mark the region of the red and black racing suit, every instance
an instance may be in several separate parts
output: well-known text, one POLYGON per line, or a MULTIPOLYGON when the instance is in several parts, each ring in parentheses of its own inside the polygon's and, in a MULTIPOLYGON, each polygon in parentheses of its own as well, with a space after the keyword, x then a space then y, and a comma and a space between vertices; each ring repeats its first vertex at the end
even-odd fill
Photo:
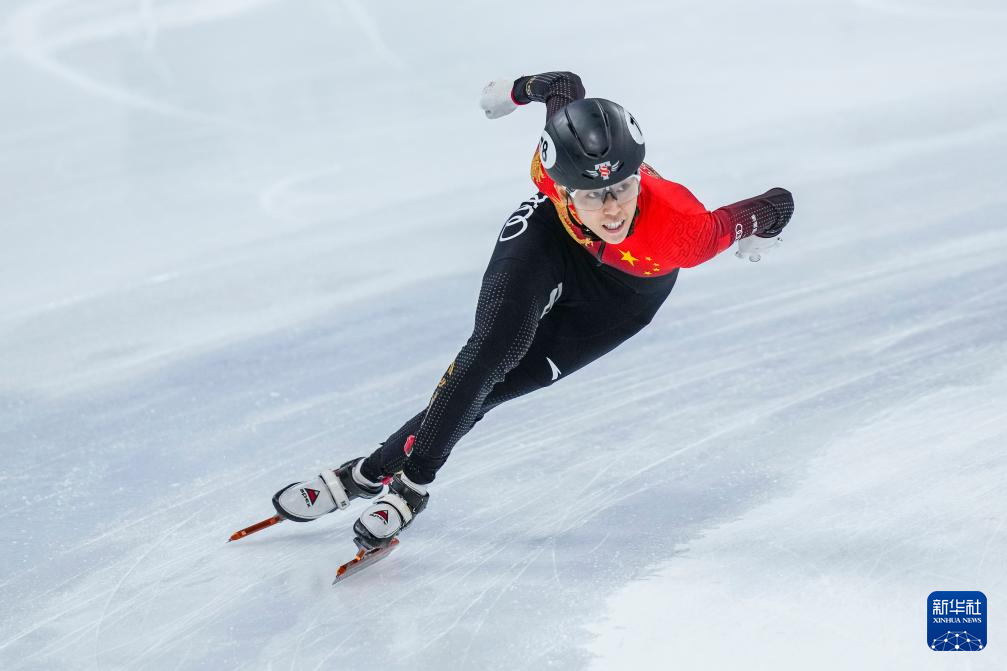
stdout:
MULTIPOLYGON (((682 185, 665 180, 646 164, 641 169, 641 188, 636 215, 623 243, 606 245, 578 222, 575 209, 562 198, 541 166, 537 149, 532 162, 532 177, 539 189, 505 221, 482 281, 472 334, 444 375, 426 407, 393 433, 362 465, 363 476, 376 481, 401 470, 416 484, 430 483, 458 440, 489 410, 506 401, 547 386, 608 353, 648 325, 675 285, 679 268, 696 266, 731 246, 734 241, 757 232, 768 237, 780 232, 794 212, 791 194, 782 188, 710 212, 682 185), (410 435, 415 435, 409 455, 403 450, 410 435)), ((585 97, 579 78, 572 73, 556 72, 518 79, 511 94, 516 103, 545 102, 549 117, 571 101, 585 97)))

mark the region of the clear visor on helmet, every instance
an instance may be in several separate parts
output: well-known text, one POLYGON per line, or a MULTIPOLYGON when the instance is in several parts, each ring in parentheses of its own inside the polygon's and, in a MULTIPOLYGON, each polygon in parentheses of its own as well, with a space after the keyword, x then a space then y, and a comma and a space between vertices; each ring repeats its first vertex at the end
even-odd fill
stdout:
POLYGON ((640 176, 638 172, 618 182, 604 188, 587 190, 568 190, 572 202, 578 211, 594 211, 601 210, 610 194, 618 203, 623 204, 638 196, 640 189, 640 176))

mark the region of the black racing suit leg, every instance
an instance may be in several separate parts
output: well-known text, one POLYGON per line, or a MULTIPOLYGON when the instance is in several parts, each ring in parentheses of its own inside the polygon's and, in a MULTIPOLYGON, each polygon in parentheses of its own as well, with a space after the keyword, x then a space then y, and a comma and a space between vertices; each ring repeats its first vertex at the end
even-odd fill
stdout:
MULTIPOLYGON (((610 321, 618 300, 620 308, 625 308, 625 297, 612 297, 607 300, 570 305, 559 302, 541 322, 531 346, 518 365, 507 373, 503 380, 492 388, 473 424, 481 419, 486 413, 505 402, 546 387, 584 367, 608 353, 641 331, 652 319, 671 291, 674 281, 672 277, 665 290, 636 298, 631 311, 620 321, 614 323, 610 321), (597 333, 585 333, 584 324, 605 324, 605 329, 597 333)), ((388 438, 363 465, 363 474, 374 481, 401 469, 407 457, 404 451, 406 440, 418 430, 427 411, 423 409, 388 438), (368 463, 380 464, 379 472, 368 472, 368 463)))

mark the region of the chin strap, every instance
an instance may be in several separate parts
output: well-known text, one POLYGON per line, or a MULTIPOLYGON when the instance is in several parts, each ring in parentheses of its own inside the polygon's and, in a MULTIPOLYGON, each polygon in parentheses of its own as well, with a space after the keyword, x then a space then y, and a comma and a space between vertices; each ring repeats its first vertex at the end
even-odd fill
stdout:
POLYGON ((640 212, 639 207, 637 205, 626 236, 627 238, 632 235, 636 223, 640 212))
POLYGON ((564 202, 567 214, 571 221, 589 241, 601 241, 601 238, 583 224, 580 221, 572 209, 570 208, 568 196, 564 196, 564 202))

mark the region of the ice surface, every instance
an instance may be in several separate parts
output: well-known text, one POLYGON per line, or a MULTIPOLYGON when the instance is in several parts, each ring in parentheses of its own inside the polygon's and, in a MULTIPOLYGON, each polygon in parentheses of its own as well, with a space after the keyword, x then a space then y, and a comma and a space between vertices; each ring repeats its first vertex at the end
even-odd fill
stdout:
POLYGON ((1000 669, 1005 667, 1007 420, 1007 230, 1004 219, 1007 142, 1007 8, 994 0, 879 0, 749 3, 736 0, 634 3, 387 3, 243 0, 17 1, 0 7, 0 477, 6 509, 0 524, 0 669, 539 669, 543 668, 1000 669), (651 164, 714 207, 781 185, 794 191, 798 209, 781 248, 756 265, 724 256, 687 272, 650 328, 613 354, 553 387, 493 411, 458 447, 432 489, 432 501, 393 557, 331 589, 334 568, 354 555, 348 514, 306 525, 284 524, 229 545, 228 534, 272 514, 269 496, 282 485, 370 450, 425 404, 437 379, 467 336, 479 279, 500 225, 532 188, 526 170, 545 113, 540 105, 490 123, 476 108, 480 88, 491 78, 559 68, 580 72, 590 93, 622 101, 642 122, 651 164), (952 661, 925 648, 925 599, 932 590, 982 590, 990 600, 989 649, 952 661))

